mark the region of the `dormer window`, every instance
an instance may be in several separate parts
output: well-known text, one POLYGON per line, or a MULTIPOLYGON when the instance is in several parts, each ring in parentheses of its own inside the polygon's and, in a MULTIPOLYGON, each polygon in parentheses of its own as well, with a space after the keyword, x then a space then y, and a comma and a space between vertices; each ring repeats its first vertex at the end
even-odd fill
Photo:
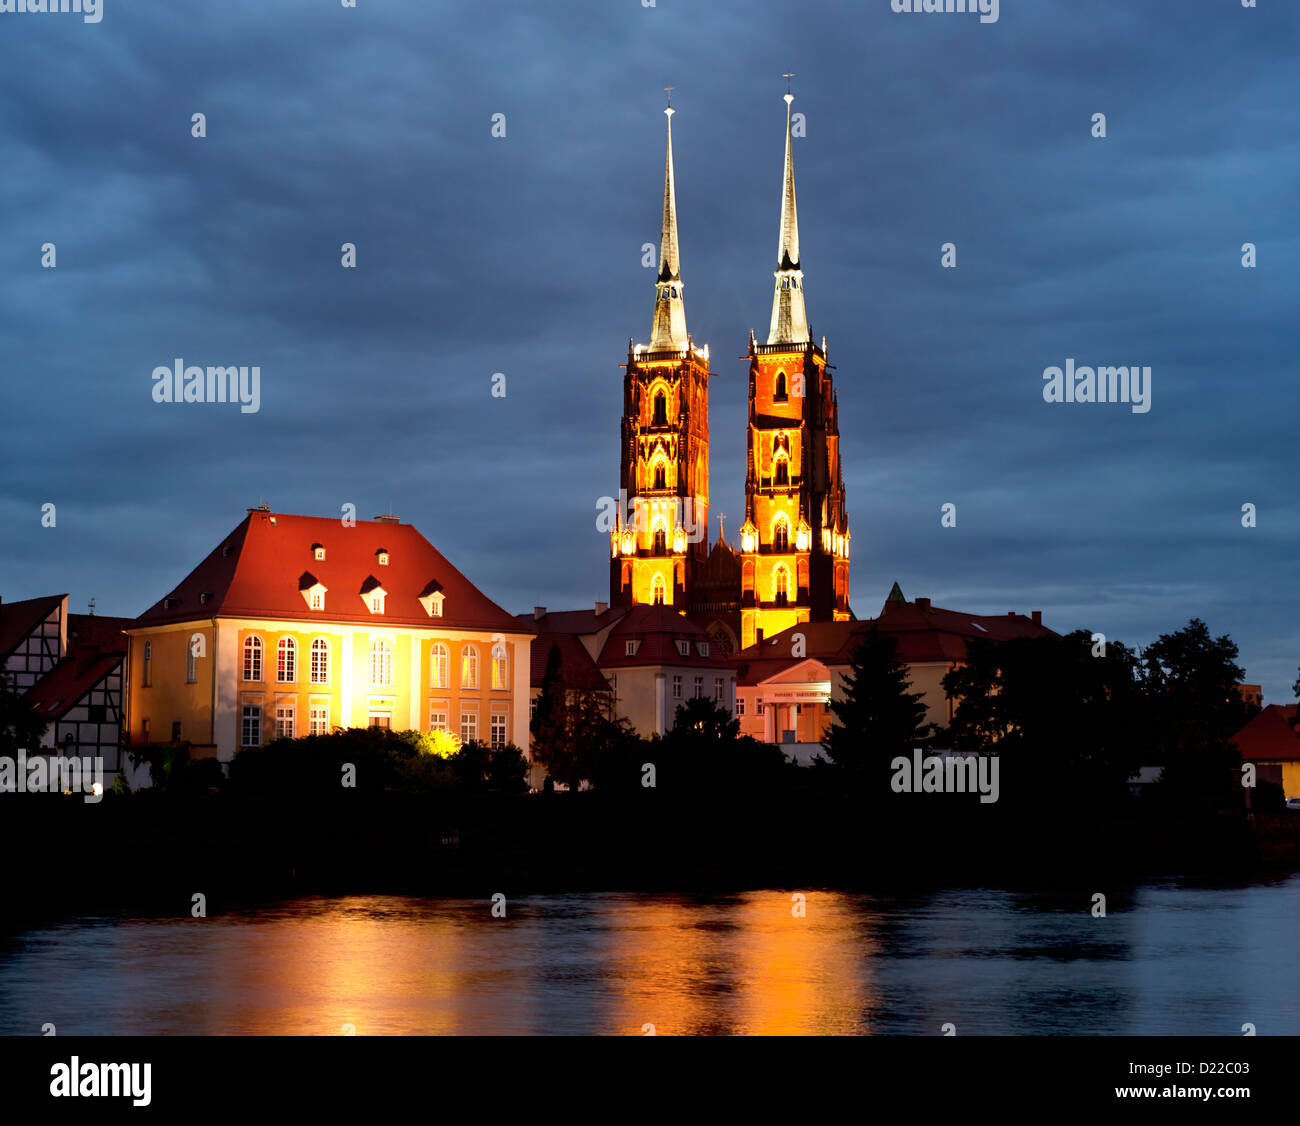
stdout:
POLYGON ((630 657, 635 655, 637 650, 638 644, 637 640, 627 640, 625 643, 625 656, 630 657))
POLYGON ((432 579, 424 588, 419 596, 419 601, 430 617, 442 617, 444 613, 444 603, 445 597, 440 583, 432 579))
POLYGON ((360 595, 371 613, 378 614, 384 613, 386 593, 379 580, 372 576, 368 576, 361 586, 360 595))
POLYGON ((678 640, 676 643, 679 654, 683 657, 689 656, 689 642, 685 640, 678 640))
POLYGON ((377 562, 379 566, 387 566, 389 563, 389 554, 386 549, 381 548, 376 552, 377 562))
POLYGON ((313 557, 315 561, 325 561, 326 557, 325 547, 319 543, 312 544, 313 557))
POLYGON ((324 611, 324 596, 327 589, 311 572, 304 572, 299 578, 299 590, 311 611, 324 611))
POLYGON ((697 648, 700 656, 707 658, 710 654, 710 647, 709 642, 703 641, 697 643, 697 648))

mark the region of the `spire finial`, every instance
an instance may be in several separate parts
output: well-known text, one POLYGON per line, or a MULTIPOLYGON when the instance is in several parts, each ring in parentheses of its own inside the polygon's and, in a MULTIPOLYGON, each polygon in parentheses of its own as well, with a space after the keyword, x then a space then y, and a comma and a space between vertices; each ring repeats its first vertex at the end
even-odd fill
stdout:
POLYGON ((785 343, 805 344, 811 340, 806 316, 800 256, 793 160, 793 126, 791 105, 795 97, 790 90, 790 80, 796 75, 790 72, 782 76, 787 78, 787 91, 783 97, 787 107, 787 121, 778 258, 778 265, 768 344, 785 343))
POLYGON ((669 97, 669 104, 664 112, 668 116, 664 187, 659 263, 650 349, 682 351, 688 347, 680 272, 675 196, 675 181, 672 148, 671 118, 675 111, 671 106, 672 86, 664 88, 669 97))

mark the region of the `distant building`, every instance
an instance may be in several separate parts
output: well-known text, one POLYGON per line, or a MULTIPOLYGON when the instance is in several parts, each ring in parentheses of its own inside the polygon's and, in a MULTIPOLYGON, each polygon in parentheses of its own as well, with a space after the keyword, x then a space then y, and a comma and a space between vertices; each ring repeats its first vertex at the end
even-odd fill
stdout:
POLYGON ((66 755, 102 759, 105 786, 110 788, 119 773, 133 774, 122 753, 122 728, 127 640, 123 632, 131 619, 67 613, 67 594, 0 604, 0 657, 5 671, 47 727, 39 749, 66 755))
POLYGON ((975 615, 932 606, 928 597, 907 602, 896 582, 876 619, 857 621, 804 622, 737 653, 737 713, 741 718, 741 732, 767 742, 784 744, 797 761, 807 761, 820 752, 820 744, 834 719, 828 705, 843 696, 843 677, 849 672, 852 654, 866 631, 876 628, 896 638, 900 660, 907 666, 912 692, 922 692, 927 722, 944 728, 951 722, 953 706, 942 689, 942 677, 965 661, 967 644, 974 639, 1008 640, 1022 637, 1055 636, 1041 621, 1041 614, 975 615))
POLYGON ((533 645, 532 696, 539 694, 551 645, 560 644, 567 687, 601 693, 611 702, 613 714, 627 719, 640 735, 663 734, 672 729, 677 708, 693 697, 708 697, 729 711, 734 707, 735 666, 702 627, 668 606, 640 605, 614 609, 597 602, 594 611, 549 612, 538 606, 531 617, 521 614, 517 620, 538 630, 533 645))
POLYGON ((1264 708, 1247 722, 1232 738, 1244 761, 1254 763, 1257 768, 1257 779, 1271 781, 1281 786, 1286 798, 1300 798, 1300 732, 1297 725, 1297 705, 1273 705, 1264 708))
POLYGON ((174 590, 131 622, 128 727, 131 744, 189 743, 193 754, 229 762, 238 750, 272 740, 353 727, 451 731, 463 740, 527 748, 530 648, 533 632, 485 596, 414 528, 388 516, 346 525, 339 519, 279 514, 251 508, 246 517, 174 590))
POLYGON ((1262 686, 1255 684, 1247 684, 1243 683, 1237 685, 1237 690, 1242 699, 1247 703, 1252 705, 1257 708, 1262 708, 1263 704, 1262 686))

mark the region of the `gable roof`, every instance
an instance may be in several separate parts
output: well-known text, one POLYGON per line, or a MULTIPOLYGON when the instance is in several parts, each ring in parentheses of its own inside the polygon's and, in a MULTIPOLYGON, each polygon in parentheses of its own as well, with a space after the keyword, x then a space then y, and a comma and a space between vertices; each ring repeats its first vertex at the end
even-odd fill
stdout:
POLYGON ((1054 632, 1026 615, 975 615, 932 606, 927 598, 909 602, 893 598, 893 589, 878 618, 853 621, 812 622, 801 623, 735 654, 740 670, 739 684, 753 685, 774 675, 778 669, 809 656, 829 666, 847 666, 862 635, 874 627, 895 637, 899 659, 908 663, 965 661, 967 642, 976 639, 1003 641, 1019 637, 1055 636, 1054 632), (803 634, 803 657, 794 658, 794 634, 803 634))
POLYGON ((339 519, 281 514, 255 509, 164 599, 151 606, 132 623, 133 628, 219 617, 243 617, 436 627, 534 633, 486 596, 413 527, 390 520, 357 522, 345 527, 339 519), (379 569, 386 596, 384 614, 370 614, 358 594, 376 569, 376 551, 387 550, 389 564, 379 569), (329 590, 323 611, 308 611, 299 589, 305 569, 329 590), (442 617, 431 618, 418 599, 436 580, 446 598, 442 617), (315 560, 313 548, 318 543, 325 548, 326 559, 315 560))
POLYGON ((127 651, 127 639, 122 631, 132 624, 132 619, 91 615, 69 614, 68 619, 68 650, 66 655, 24 695, 43 720, 58 719, 74 707, 103 678, 124 662, 127 651))
POLYGON ((733 667, 733 662, 717 652, 716 646, 711 646, 709 657, 700 656, 697 642, 712 642, 709 634, 701 627, 669 606, 639 604, 630 608, 609 635, 596 661, 600 669, 654 665, 697 666, 714 668, 733 667), (676 649, 678 640, 690 641, 688 655, 684 656, 676 649), (634 655, 626 655, 626 643, 629 639, 639 642, 634 655))
POLYGON ((40 597, 26 600, 0 603, 0 657, 6 657, 53 612, 68 595, 64 594, 40 597))
POLYGON ((530 652, 530 685, 539 688, 543 683, 552 646, 558 646, 561 654, 561 671, 567 688, 598 691, 609 691, 611 686, 592 659, 586 648, 576 635, 567 633, 541 633, 532 640, 530 652))
POLYGON ((1244 760, 1274 761, 1279 760, 1295 761, 1300 759, 1300 733, 1290 725, 1296 717, 1297 705, 1270 705, 1265 707, 1249 721, 1232 737, 1244 760))

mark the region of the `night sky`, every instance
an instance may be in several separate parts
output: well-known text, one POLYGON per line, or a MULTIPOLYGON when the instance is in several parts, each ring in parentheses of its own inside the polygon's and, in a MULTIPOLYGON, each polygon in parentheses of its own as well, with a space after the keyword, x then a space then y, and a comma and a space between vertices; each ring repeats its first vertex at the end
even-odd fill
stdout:
POLYGON ((1288 703, 1300 656, 1296 401, 1298 5, 1290 2, 1002 0, 996 24, 959 14, 894 14, 888 1, 695 0, 467 3, 306 0, 214 5, 108 0, 98 25, 71 14, 0 14, 0 411, 4 436, 0 592, 6 601, 68 591, 72 610, 133 616, 164 595, 256 505, 313 515, 394 513, 417 527, 491 597, 510 610, 581 607, 608 596, 608 538, 595 529, 597 498, 615 492, 626 341, 650 337, 654 269, 642 267, 642 244, 657 241, 663 171, 665 85, 671 85, 682 269, 688 329, 711 348, 711 500, 734 543, 743 511, 748 329, 767 339, 778 234, 786 70, 807 125, 794 156, 809 322, 834 363, 852 534, 852 604, 859 618, 877 613, 892 581, 943 606, 985 613, 1038 610, 1060 632, 1081 626, 1138 645, 1197 616, 1238 641, 1248 680, 1263 682, 1266 702, 1288 703), (1152 408, 1044 403, 1042 371, 1065 363, 1152 366, 1152 408), (179 358, 196 365, 260 365, 262 407, 154 403, 152 371, 179 358), (358 269, 340 268, 342 243, 357 244, 358 269), (957 269, 940 268, 940 244, 956 243, 957 269), (1258 268, 1242 269, 1242 243, 1258 245, 1258 268), (207 139, 191 138, 192 113, 207 114, 207 139), (43 243, 57 244, 57 269, 41 268, 43 243), (939 526, 943 503, 957 505, 957 528, 939 526), (1256 504, 1258 527, 1242 528, 1242 504, 1256 504), (40 526, 44 503, 57 504, 57 527, 40 526), (1107 114, 1107 139, 1091 137, 1096 112, 1107 114))

